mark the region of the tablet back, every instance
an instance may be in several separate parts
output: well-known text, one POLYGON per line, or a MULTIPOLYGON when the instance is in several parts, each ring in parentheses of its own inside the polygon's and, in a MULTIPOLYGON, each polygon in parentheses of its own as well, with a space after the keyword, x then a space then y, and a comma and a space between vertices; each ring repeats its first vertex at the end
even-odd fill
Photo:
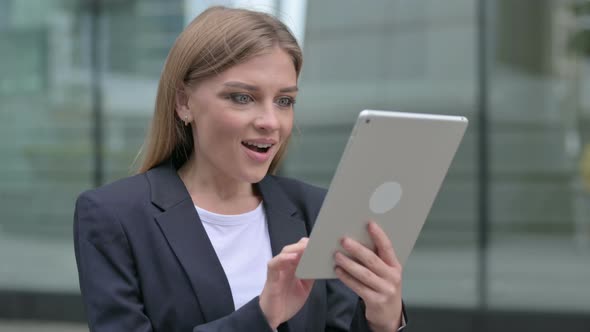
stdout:
POLYGON ((373 247, 366 229, 368 220, 373 220, 382 226, 391 239, 399 261, 404 265, 414 245, 464 134, 468 121, 465 117, 365 110, 359 115, 334 176, 310 237, 310 240, 296 271, 297 277, 313 279, 335 278, 333 254, 340 247, 339 240, 344 236, 355 238, 369 247, 373 247))

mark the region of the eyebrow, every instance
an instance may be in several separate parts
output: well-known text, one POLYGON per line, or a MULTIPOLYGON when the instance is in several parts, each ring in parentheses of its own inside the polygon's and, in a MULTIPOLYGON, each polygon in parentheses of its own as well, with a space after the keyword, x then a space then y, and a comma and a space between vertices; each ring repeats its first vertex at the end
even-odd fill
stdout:
MULTIPOLYGON (((258 87, 241 82, 233 81, 232 81, 222 84, 227 87, 238 88, 239 88, 250 91, 258 91, 259 89, 258 87)), ((290 86, 292 87, 288 87, 280 89, 279 92, 283 93, 290 92, 297 92, 299 87, 295 86, 290 86)))

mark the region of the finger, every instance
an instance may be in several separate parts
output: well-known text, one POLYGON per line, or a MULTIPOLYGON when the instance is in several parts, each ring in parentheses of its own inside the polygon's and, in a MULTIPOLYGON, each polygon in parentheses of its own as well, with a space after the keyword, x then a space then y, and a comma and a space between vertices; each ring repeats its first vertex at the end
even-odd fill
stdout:
POLYGON ((376 247, 376 251, 379 257, 388 265, 394 267, 401 266, 397 257, 391 241, 387 235, 384 231, 378 224, 373 221, 370 221, 368 227, 368 231, 376 247))
POLYGON ((280 278, 282 270, 283 271, 289 270, 289 266, 294 270, 299 260, 299 253, 281 253, 269 261, 267 265, 267 279, 271 281, 278 281, 280 278))
POLYGON ((379 276, 384 277, 389 274, 389 266, 372 250, 366 247, 357 241, 350 238, 344 238, 341 242, 342 246, 351 257, 379 276))
POLYGON ((308 238, 304 237, 305 238, 301 238, 298 242, 286 246, 280 251, 283 252, 302 252, 306 247, 308 242, 308 238))
POLYGON ((349 273, 342 268, 338 266, 335 269, 336 276, 347 286, 356 294, 362 298, 366 302, 368 302, 368 299, 377 295, 376 292, 365 285, 355 278, 349 273))
POLYGON ((364 285, 369 288, 377 292, 381 292, 382 290, 386 289, 387 285, 386 281, 382 278, 369 269, 341 253, 337 252, 334 256, 335 261, 337 266, 364 285))

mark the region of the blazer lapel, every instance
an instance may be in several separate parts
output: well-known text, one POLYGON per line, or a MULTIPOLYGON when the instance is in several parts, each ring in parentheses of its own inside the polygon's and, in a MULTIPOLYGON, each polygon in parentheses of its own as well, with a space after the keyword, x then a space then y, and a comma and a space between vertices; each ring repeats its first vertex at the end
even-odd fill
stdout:
POLYGON ((278 255, 284 246, 295 243, 303 237, 309 236, 305 223, 298 214, 298 210, 281 188, 272 176, 266 176, 257 186, 263 198, 263 207, 264 205, 267 220, 273 256, 278 255))
MULTIPOLYGON (((235 310, 229 284, 220 262, 201 222, 188 192, 171 164, 166 164, 157 167, 147 172, 147 176, 150 183, 152 203, 164 211, 155 217, 159 226, 187 275, 200 304, 201 309, 206 321, 211 321, 230 314, 235 310)), ((278 255, 284 246, 295 243, 301 238, 309 235, 305 223, 298 214, 296 207, 272 176, 267 176, 256 186, 262 196, 269 232, 273 256, 278 255)))
POLYGON ((199 302, 205 321, 211 321, 227 315, 234 311, 234 306, 230 287, 220 262, 201 222, 189 194, 172 165, 162 165, 147 172, 152 192, 152 202, 164 212, 156 216, 156 220, 165 237, 188 277, 199 302))
MULTIPOLYGON (((295 243, 303 237, 309 236, 305 222, 298 213, 297 209, 273 177, 267 176, 258 184, 258 188, 262 196, 267 220, 273 256, 278 255, 284 246, 295 243)), ((304 309, 288 321, 280 325, 278 329, 279 332, 300 331, 304 329, 307 318, 304 309)))

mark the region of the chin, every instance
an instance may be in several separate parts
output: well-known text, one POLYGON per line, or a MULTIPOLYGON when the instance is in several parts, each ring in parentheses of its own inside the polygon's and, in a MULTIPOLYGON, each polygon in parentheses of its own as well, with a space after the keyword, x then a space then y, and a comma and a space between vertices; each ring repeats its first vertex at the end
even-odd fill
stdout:
POLYGON ((264 167, 266 168, 262 168, 254 170, 250 170, 244 174, 244 177, 243 177, 245 181, 253 184, 256 183, 260 182, 266 175, 268 171, 269 167, 264 167))

